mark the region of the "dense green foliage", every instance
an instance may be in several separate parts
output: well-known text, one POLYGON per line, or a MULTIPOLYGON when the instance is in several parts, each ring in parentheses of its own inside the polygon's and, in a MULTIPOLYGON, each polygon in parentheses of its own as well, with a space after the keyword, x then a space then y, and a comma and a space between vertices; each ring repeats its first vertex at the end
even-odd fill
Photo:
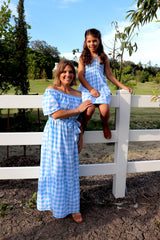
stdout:
POLYGON ((12 82, 15 65, 15 34, 14 30, 15 28, 10 24, 10 20, 12 17, 11 11, 9 8, 9 2, 11 1, 8 1, 8 3, 3 2, 5 3, 1 6, 0 13, 0 94, 7 92, 9 90, 11 82, 12 82))
POLYGON ((31 27, 25 22, 24 7, 24 0, 19 0, 17 9, 18 13, 18 17, 16 19, 13 15, 9 7, 10 0, 8 2, 4 2, 1 6, 0 13, 0 94, 4 94, 8 92, 10 88, 14 88, 15 94, 29 94, 29 79, 38 79, 42 78, 44 79, 48 79, 52 78, 52 71, 55 65, 55 62, 59 62, 60 59, 59 54, 60 54, 56 47, 49 46, 45 41, 37 41, 31 42, 29 46, 28 45, 29 41, 27 33, 27 29, 31 27), (11 24, 11 22, 15 22, 15 25, 11 24))
POLYGON ((51 79, 52 77, 52 71, 55 65, 55 62, 59 62, 60 61, 59 54, 60 54, 57 48, 49 45, 44 41, 31 41, 30 43, 30 47, 28 53, 28 78, 31 79, 51 79))
MULTIPOLYGON (((146 65, 142 65, 141 63, 137 64, 134 63, 130 61, 124 61, 122 64, 123 71, 121 74, 121 81, 126 84, 127 83, 131 85, 131 84, 135 83, 135 85, 139 82, 143 83, 148 82, 153 82, 160 83, 160 67, 156 66, 151 66, 150 64, 146 65)), ((117 76, 117 79, 120 73, 120 65, 116 60, 116 65, 114 59, 114 65, 113 63, 113 59, 111 59, 110 63, 112 70, 113 74, 115 71, 117 76)))

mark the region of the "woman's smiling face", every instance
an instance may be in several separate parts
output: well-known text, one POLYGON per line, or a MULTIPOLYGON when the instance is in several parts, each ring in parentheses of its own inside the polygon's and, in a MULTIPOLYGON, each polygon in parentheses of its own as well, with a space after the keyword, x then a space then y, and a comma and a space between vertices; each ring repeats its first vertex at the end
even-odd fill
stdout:
POLYGON ((62 85, 71 85, 72 82, 74 78, 74 74, 72 69, 71 66, 67 65, 64 69, 62 73, 60 75, 60 80, 62 85))

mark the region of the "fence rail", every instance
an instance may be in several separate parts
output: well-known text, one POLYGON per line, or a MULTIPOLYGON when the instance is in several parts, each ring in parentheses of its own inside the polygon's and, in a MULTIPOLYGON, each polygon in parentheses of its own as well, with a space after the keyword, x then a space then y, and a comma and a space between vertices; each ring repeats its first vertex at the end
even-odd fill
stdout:
MULTIPOLYGON (((130 111, 131 107, 150 108, 159 108, 159 102, 151 102, 151 97, 147 95, 141 96, 132 96, 126 91, 122 90, 118 90, 116 95, 112 96, 111 102, 110 106, 116 108, 116 128, 112 132, 112 137, 110 140, 106 140, 103 136, 103 131, 86 131, 84 134, 84 143, 115 143, 114 163, 90 164, 80 165, 80 176, 107 175, 113 175, 113 187, 112 191, 115 198, 125 197, 126 175, 128 173, 134 173, 145 172, 160 171, 160 160, 136 161, 132 162, 128 162, 127 158, 128 156, 128 142, 147 141, 160 141, 160 129, 140 130, 129 130, 130 120, 130 111)), ((42 95, 25 95, 27 96, 19 95, 0 95, 0 109, 23 108, 42 108, 42 95)), ((15 145, 41 145, 43 132, 26 132, 4 133, 0 132, 0 145, 4 146, 15 145)), ((26 167, 0 167, 0 180, 5 179, 31 179, 38 178, 39 174, 39 166, 32 167, 28 166, 26 167)))

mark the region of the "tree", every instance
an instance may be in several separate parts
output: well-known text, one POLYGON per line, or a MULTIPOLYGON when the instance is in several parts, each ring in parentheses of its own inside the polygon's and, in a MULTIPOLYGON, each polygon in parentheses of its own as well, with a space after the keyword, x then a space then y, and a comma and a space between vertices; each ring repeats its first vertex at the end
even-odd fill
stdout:
POLYGON ((10 20, 12 16, 12 13, 10 9, 9 10, 9 6, 10 0, 8 0, 7 4, 5 1, 1 6, 0 15, 0 39, 8 39, 9 37, 9 32, 12 36, 14 28, 10 23, 10 20))
MULTIPOLYGON (((137 27, 139 28, 140 24, 142 26, 145 24, 151 22, 155 17, 157 20, 157 11, 160 7, 160 1, 158 0, 138 0, 137 4, 137 8, 136 10, 132 10, 128 11, 128 16, 127 14, 126 18, 130 18, 131 25, 126 28, 125 30, 129 33, 135 29, 137 27)), ((159 20, 156 21, 159 22, 159 20)))
POLYGON ((11 11, 9 7, 10 0, 7 1, 9 2, 5 2, 1 5, 0 16, 0 94, 5 93, 9 90, 12 82, 13 77, 13 73, 15 69, 15 39, 14 26, 11 25, 10 21, 13 16, 11 11))
POLYGON ((36 51, 42 53, 47 56, 48 55, 52 57, 55 61, 59 61, 59 56, 60 52, 58 51, 57 47, 53 47, 53 46, 47 44, 46 41, 43 41, 38 40, 34 41, 31 41, 30 44, 31 48, 36 51))
MULTIPOLYGON (((157 20, 157 12, 160 7, 160 0, 138 0, 137 5, 137 10, 132 10, 128 11, 129 14, 125 17, 128 18, 130 17, 131 25, 126 28, 125 31, 128 33, 133 32, 136 27, 140 28, 139 27, 140 25, 142 26, 145 24, 151 22, 155 17, 157 20)), ((154 96, 156 100, 157 98, 157 93, 154 93, 154 96)), ((155 21, 158 22, 160 22, 160 20, 155 21)))
POLYGON ((73 49, 72 52, 74 56, 73 60, 75 60, 73 61, 78 63, 78 57, 76 55, 77 52, 79 54, 80 53, 79 49, 73 49))
POLYGON ((116 77, 120 82, 121 80, 123 70, 124 56, 125 49, 126 50, 128 51, 130 56, 132 55, 133 51, 137 51, 137 45, 136 43, 132 44, 132 34, 127 33, 124 31, 125 32, 120 32, 118 28, 118 23, 116 22, 112 22, 112 25, 114 25, 116 33, 115 31, 115 34, 113 48, 111 53, 114 70, 114 73, 116 77), (118 75, 116 69, 116 65, 117 61, 119 64, 119 66, 118 75), (117 48, 117 42, 119 46, 117 48))
MULTIPOLYGON (((55 62, 59 62, 60 60, 59 54, 60 54, 57 48, 47 44, 45 41, 41 41, 37 40, 38 41, 31 41, 30 44, 31 48, 29 52, 29 55, 32 55, 33 62, 34 60, 35 62, 35 75, 33 76, 36 76, 37 69, 40 69, 40 77, 44 71, 45 70, 47 78, 52 78, 52 71, 55 65, 55 62)), ((30 62, 29 67, 30 70, 31 68, 32 62, 30 62)), ((30 57, 31 60, 31 56, 30 57)))
POLYGON ((18 6, 17 9, 18 14, 18 18, 15 18, 15 22, 16 24, 15 28, 16 44, 16 66, 15 77, 13 80, 13 86, 15 87, 16 93, 16 94, 20 94, 19 93, 24 95, 28 94, 29 88, 29 81, 27 77, 27 51, 28 41, 27 30, 28 26, 25 21, 24 8, 24 0, 19 0, 18 6))

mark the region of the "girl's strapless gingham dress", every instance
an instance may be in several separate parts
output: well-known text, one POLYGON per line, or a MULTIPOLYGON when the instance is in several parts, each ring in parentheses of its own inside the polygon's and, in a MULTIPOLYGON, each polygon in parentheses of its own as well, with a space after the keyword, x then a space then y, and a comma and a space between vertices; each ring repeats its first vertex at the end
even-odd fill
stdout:
POLYGON ((65 119, 53 119, 50 115, 55 112, 61 109, 69 110, 77 108, 83 100, 79 97, 66 94, 54 89, 46 89, 46 90, 43 96, 43 110, 44 114, 49 116, 48 120, 44 129, 42 144, 41 149, 41 153, 40 174, 39 176, 38 187, 37 206, 38 210, 53 210, 53 215, 57 218, 63 218, 69 214, 74 213, 80 212, 80 200, 79 177, 79 160, 78 147, 77 145, 79 137, 80 129, 79 130, 80 123, 77 121, 78 115, 65 119))
POLYGON ((81 84, 80 83, 79 89, 82 93, 82 101, 89 100, 91 100, 93 104, 109 104, 111 100, 111 92, 106 80, 104 73, 104 64, 100 64, 100 63, 97 56, 90 65, 85 65, 85 77, 89 84, 94 88, 100 93, 100 96, 96 98, 92 96, 88 90, 81 84))

